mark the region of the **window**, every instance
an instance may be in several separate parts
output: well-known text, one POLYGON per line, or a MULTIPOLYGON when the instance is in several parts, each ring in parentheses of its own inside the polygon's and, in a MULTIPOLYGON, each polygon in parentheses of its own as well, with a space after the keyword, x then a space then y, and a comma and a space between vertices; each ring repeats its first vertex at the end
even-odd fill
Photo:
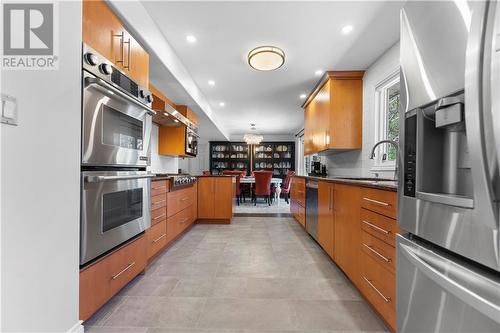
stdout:
MULTIPOLYGON (((375 143, 382 140, 386 140, 399 141, 399 118, 400 94, 399 69, 377 85, 375 93, 375 126, 375 143)), ((396 148, 388 144, 383 144, 377 148, 373 170, 394 170, 397 156, 396 148)))

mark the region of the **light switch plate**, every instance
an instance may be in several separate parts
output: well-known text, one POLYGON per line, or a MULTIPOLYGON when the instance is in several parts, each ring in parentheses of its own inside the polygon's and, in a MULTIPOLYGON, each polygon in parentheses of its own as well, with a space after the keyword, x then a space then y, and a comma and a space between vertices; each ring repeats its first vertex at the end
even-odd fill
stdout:
POLYGON ((1 115, 0 122, 6 124, 16 126, 18 125, 17 101, 15 97, 1 93, 1 115))

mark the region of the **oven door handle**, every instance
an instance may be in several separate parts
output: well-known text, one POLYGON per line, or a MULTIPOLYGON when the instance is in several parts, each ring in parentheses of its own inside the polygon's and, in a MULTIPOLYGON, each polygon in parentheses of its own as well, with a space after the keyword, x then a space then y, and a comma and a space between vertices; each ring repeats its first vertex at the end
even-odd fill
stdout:
POLYGON ((131 97, 117 88, 109 84, 103 80, 98 78, 90 77, 85 77, 85 86, 87 87, 91 85, 97 85, 111 92, 145 110, 149 114, 153 116, 157 113, 154 110, 131 97))
POLYGON ((95 183, 109 181, 123 180, 140 179, 147 178, 151 178, 155 177, 155 174, 147 174, 143 175, 131 175, 111 176, 86 176, 84 180, 88 183, 95 183))

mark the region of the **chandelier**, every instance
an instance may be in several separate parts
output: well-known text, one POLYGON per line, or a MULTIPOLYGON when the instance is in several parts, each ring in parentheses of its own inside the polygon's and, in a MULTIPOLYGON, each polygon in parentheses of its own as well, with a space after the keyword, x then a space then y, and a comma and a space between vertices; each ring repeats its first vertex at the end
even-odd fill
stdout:
POLYGON ((259 144, 262 142, 263 138, 263 136, 262 135, 250 134, 245 134, 243 138, 245 142, 249 145, 254 144, 259 144))

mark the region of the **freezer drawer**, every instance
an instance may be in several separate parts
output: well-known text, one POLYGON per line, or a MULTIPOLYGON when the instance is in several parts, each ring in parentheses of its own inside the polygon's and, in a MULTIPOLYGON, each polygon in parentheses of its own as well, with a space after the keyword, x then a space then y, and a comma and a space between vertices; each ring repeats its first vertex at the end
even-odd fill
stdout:
POLYGON ((500 332, 500 277, 448 254, 415 239, 411 240, 404 236, 397 235, 397 322, 398 332, 500 332))

